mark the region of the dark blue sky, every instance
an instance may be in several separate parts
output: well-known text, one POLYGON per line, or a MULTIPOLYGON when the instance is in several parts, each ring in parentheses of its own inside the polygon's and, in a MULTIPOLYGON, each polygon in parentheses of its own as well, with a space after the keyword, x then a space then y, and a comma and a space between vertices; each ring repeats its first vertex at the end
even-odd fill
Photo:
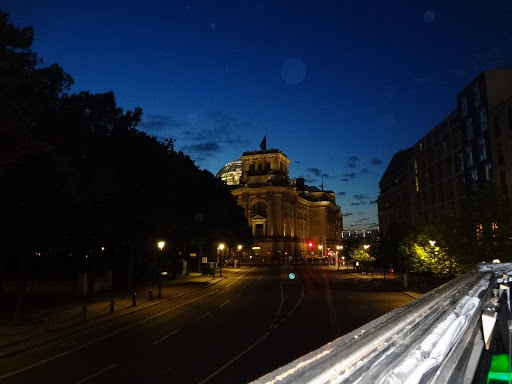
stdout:
POLYGON ((118 105, 128 110, 140 105, 144 111, 142 130, 160 138, 174 137, 177 149, 190 155, 200 167, 215 173, 226 163, 236 159, 246 150, 257 150, 267 128, 267 147, 280 149, 291 159, 290 177, 306 177, 308 184, 320 187, 323 174, 324 187, 336 192, 343 213, 345 229, 362 229, 377 224, 378 183, 393 154, 412 145, 455 108, 457 93, 482 70, 512 66, 512 0, 392 1, 253 0, 81 1, 4 0, 0 6, 17 26, 34 26, 36 39, 33 49, 49 64, 57 61, 75 80, 74 91, 88 90, 92 92, 115 91, 118 105))

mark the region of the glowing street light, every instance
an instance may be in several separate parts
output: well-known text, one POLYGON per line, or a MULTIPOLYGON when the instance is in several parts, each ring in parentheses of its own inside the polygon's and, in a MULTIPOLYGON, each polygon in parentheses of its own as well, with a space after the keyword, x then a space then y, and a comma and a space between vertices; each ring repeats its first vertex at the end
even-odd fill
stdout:
POLYGON ((165 245, 165 241, 158 241, 157 243, 157 247, 159 248, 161 252, 159 252, 159 265, 158 284, 158 298, 161 298, 162 278, 162 251, 165 245))
POLYGON ((238 265, 239 267, 242 259, 242 251, 243 247, 240 243, 237 247, 237 248, 239 252, 239 258, 238 265))
POLYGON ((217 263, 219 266, 219 277, 222 277, 222 262, 221 258, 219 263, 219 254, 221 254, 225 247, 224 243, 220 243, 218 247, 218 248, 220 251, 219 253, 218 251, 217 263))

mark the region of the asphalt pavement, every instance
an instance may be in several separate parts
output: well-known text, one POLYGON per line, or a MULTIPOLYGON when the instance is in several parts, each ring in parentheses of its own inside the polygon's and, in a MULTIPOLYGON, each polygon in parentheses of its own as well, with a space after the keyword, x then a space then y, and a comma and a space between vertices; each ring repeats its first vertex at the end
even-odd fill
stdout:
MULTIPOLYGON (((32 306, 28 305, 24 320, 20 323, 14 323, 5 316, 0 317, 0 357, 7 356, 59 338, 129 314, 215 284, 224 279, 244 271, 252 266, 243 265, 238 269, 226 267, 222 269, 222 278, 216 273, 215 277, 194 273, 187 275, 179 275, 174 279, 165 280, 162 284, 161 297, 158 299, 158 288, 154 285, 140 286, 135 290, 135 294, 122 291, 102 292, 91 297, 79 298, 69 298, 65 300, 51 300, 40 296, 36 302, 32 301, 32 306), (45 300, 49 303, 41 302, 45 300)), ((327 268, 337 270, 354 278, 366 280, 401 280, 401 275, 378 272, 367 274, 333 265, 323 265, 327 268)), ((413 298, 420 297, 420 293, 409 291, 402 292, 413 298)))
POLYGON ((158 298, 158 285, 148 285, 140 286, 131 293, 124 291, 115 291, 99 293, 93 296, 80 298, 72 297, 65 299, 54 299, 42 296, 35 298, 28 298, 23 322, 15 323, 6 316, 1 316, 0 327, 0 357, 6 356, 94 326, 99 323, 112 320, 192 292, 217 283, 226 278, 245 270, 247 266, 239 269, 227 268, 222 268, 222 277, 216 272, 215 277, 198 273, 191 273, 187 275, 179 275, 174 279, 170 279, 162 281, 161 297, 158 298))

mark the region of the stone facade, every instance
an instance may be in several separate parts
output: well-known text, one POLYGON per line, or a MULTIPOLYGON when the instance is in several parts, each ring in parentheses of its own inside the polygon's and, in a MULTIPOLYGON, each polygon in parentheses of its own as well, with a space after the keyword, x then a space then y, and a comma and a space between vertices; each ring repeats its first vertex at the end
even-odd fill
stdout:
POLYGON ((342 235, 342 215, 340 207, 336 205, 336 195, 331 191, 325 191, 306 186, 303 179, 296 179, 290 182, 288 169, 290 161, 283 153, 275 149, 245 152, 241 158, 242 168, 239 184, 232 184, 232 193, 236 198, 239 205, 243 207, 254 236, 254 245, 251 251, 251 256, 278 260, 284 257, 296 259, 307 256, 327 256, 336 250, 336 245, 341 245, 342 235))

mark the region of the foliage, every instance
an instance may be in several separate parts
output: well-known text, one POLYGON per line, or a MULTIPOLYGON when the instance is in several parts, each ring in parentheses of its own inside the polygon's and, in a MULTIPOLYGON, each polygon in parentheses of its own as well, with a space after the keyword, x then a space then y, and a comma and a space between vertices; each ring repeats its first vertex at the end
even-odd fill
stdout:
POLYGON ((369 249, 365 249, 363 244, 360 244, 350 252, 350 257, 356 261, 358 261, 362 263, 369 263, 375 261, 375 257, 371 256, 369 249))
POLYGON ((95 94, 85 91, 68 95, 74 80, 57 64, 46 66, 30 48, 34 39, 32 27, 18 28, 9 22, 7 14, 0 11, 0 112, 2 116, 0 131, 0 230, 3 250, 11 255, 0 262, 0 280, 3 274, 25 276, 34 260, 34 251, 42 251, 49 263, 56 267, 64 255, 68 255, 68 275, 74 275, 80 269, 93 267, 84 264, 84 254, 94 254, 103 246, 108 250, 100 255, 110 260, 110 268, 131 275, 144 272, 153 261, 156 239, 166 239, 170 255, 186 254, 190 243, 214 234, 226 240, 249 244, 252 240, 249 226, 243 212, 225 184, 209 172, 198 168, 190 157, 175 150, 172 138, 161 141, 136 129, 142 117, 142 108, 126 111, 117 106, 113 91, 95 94))
POLYGON ((444 238, 438 230, 434 227, 423 227, 418 230, 405 237, 401 242, 398 248, 398 253, 403 265, 407 271, 422 273, 428 272, 434 274, 434 276, 453 276, 457 273, 461 273, 462 269, 457 259, 444 245, 444 238), (430 242, 435 242, 433 246, 430 242))

